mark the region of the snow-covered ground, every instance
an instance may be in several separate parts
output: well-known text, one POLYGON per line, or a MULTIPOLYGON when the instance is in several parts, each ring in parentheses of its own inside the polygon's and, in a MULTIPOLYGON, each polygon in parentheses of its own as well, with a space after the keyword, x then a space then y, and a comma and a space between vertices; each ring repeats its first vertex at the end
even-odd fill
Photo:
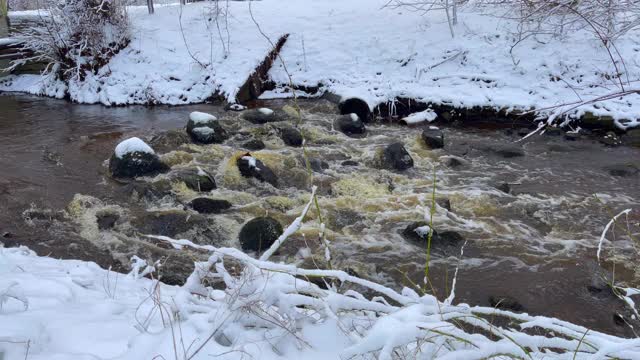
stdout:
MULTIPOLYGON (((385 0, 266 0, 252 3, 254 18, 273 42, 284 33, 291 34, 281 53, 295 85, 315 86, 321 83, 325 89, 342 96, 356 95, 365 99, 372 106, 401 96, 436 103, 446 102, 456 106, 491 106, 507 108, 541 108, 591 99, 616 91, 617 85, 610 75, 615 73, 608 53, 594 36, 586 32, 574 32, 561 39, 529 37, 511 49, 516 40, 511 34, 515 31, 515 23, 469 10, 461 12, 456 37, 452 39, 443 13, 433 12, 425 16, 409 10, 384 8, 385 0)), ((118 104, 151 103, 182 104, 200 102, 219 92, 231 101, 250 73, 264 58, 272 46, 260 33, 249 12, 249 2, 228 2, 228 20, 211 21, 211 3, 201 2, 181 7, 177 5, 158 6, 155 15, 147 15, 145 7, 131 7, 129 13, 133 26, 131 44, 117 55, 96 75, 81 83, 72 83, 69 87, 30 76, 22 76, 0 85, 0 89, 61 96, 67 91, 75 102, 118 104)), ((617 120, 626 120, 620 127, 638 126, 640 115, 640 95, 635 94, 582 107, 577 112, 590 111, 597 115, 611 115, 617 120)), ((626 66, 623 78, 632 90, 640 77, 639 31, 632 31, 616 42, 626 66)), ((289 81, 280 63, 276 62, 269 75, 281 85, 289 81)))

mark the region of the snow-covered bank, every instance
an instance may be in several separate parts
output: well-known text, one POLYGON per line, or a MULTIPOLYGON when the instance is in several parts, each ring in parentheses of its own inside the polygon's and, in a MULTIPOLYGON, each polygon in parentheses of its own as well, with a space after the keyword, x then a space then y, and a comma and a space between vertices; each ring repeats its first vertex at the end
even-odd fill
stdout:
MULTIPOLYGON (((324 89, 342 96, 356 95, 363 98, 372 106, 400 97, 411 98, 430 103, 446 103, 458 107, 491 106, 498 108, 537 109, 596 98, 616 90, 611 61, 601 42, 588 32, 574 32, 563 38, 527 38, 511 49, 517 39, 508 34, 515 32, 517 24, 469 11, 461 13, 456 38, 452 39, 442 13, 434 12, 424 16, 408 10, 383 8, 384 0, 346 0, 265 0, 252 3, 254 18, 273 42, 284 33, 291 34, 281 53, 295 85, 308 87, 322 84, 324 89)), ((85 103, 101 103, 111 105, 145 103, 183 104, 201 102, 218 93, 233 101, 239 88, 271 49, 271 45, 260 33, 249 12, 249 2, 228 2, 229 21, 220 20, 218 29, 207 3, 161 6, 154 15, 148 15, 144 7, 131 7, 129 13, 133 26, 131 44, 117 55, 95 76, 88 77, 86 81, 67 86, 26 75, 0 84, 0 91, 22 91, 59 97, 68 92, 72 100, 85 103)), ((598 116, 609 115, 623 128, 637 126, 640 115, 640 94, 633 94, 584 106, 572 111, 578 116, 588 111, 598 116)), ((624 76, 634 87, 640 75, 637 29, 617 41, 617 46, 627 65, 624 76)), ((288 84, 289 79, 277 61, 269 75, 279 84, 288 84)))
MULTIPOLYGON (((137 259, 136 275, 123 275, 101 269, 93 263, 39 257, 25 248, 0 248, 0 358, 9 359, 169 359, 250 358, 254 359, 435 358, 552 358, 575 359, 615 357, 620 358, 640 358, 640 342, 636 339, 624 339, 607 335, 555 319, 517 314, 491 308, 451 305, 453 294, 442 304, 430 295, 418 296, 413 290, 405 289, 400 293, 338 271, 305 270, 252 258, 235 249, 206 247, 213 254, 207 262, 199 263, 198 268, 183 287, 172 287, 141 277, 148 269, 137 259), (333 290, 325 290, 289 274, 334 276, 344 283, 355 282, 385 295, 397 305, 391 305, 381 298, 369 300, 351 289, 342 294, 333 290), (225 270, 221 255, 246 265, 241 275, 233 275, 225 270), (225 281, 226 290, 217 290, 201 285, 205 277, 225 281), (491 322, 501 317, 508 317, 512 322, 507 329, 491 322), (467 332, 457 325, 462 322, 483 330, 476 333, 467 332), (493 333, 493 340, 482 334, 493 333)), ((174 246, 189 245, 188 240, 173 241, 174 246)))

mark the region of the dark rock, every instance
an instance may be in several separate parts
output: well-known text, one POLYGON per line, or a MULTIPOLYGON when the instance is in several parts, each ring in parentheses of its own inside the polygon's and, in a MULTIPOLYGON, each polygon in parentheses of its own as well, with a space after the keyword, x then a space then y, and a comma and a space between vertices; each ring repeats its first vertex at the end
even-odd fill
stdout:
POLYGON ((614 313, 613 315, 613 319, 614 323, 618 326, 625 326, 626 324, 626 322, 623 316, 617 313, 614 313))
MULTIPOLYGON (((450 253, 452 249, 461 246, 464 241, 463 236, 454 231, 437 232, 434 230, 432 234, 431 244, 433 252, 441 252, 450 253)), ((429 229, 428 223, 421 221, 409 224, 401 233, 402 237, 406 240, 419 245, 424 246, 428 243, 429 229)))
POLYGON ((457 168, 467 164, 466 160, 460 157, 456 156, 449 155, 447 156, 443 156, 441 159, 443 160, 443 164, 448 167, 451 168, 457 168))
MULTIPOLYGON (((412 223, 403 230, 401 234, 404 239, 418 244, 423 244, 427 242, 429 233, 429 227, 428 223, 422 221, 412 223)), ((434 229, 432 236, 432 242, 437 237, 437 233, 434 229)))
POLYGON ((368 122, 372 120, 372 114, 368 104, 364 100, 357 98, 349 98, 339 103, 339 109, 341 114, 346 115, 353 113, 357 115, 362 122, 368 122))
POLYGON ((184 144, 190 143, 191 140, 188 134, 181 130, 170 130, 163 133, 159 134, 155 136, 151 139, 150 144, 154 149, 161 153, 172 151, 184 144))
POLYGON ((449 199, 447 198, 437 198, 436 201, 437 204, 441 207, 449 211, 451 211, 451 204, 449 199))
POLYGON ((497 189, 503 192, 508 194, 511 192, 511 188, 510 184, 506 183, 500 183, 493 186, 497 189))
POLYGON ((382 155, 381 164, 383 168, 393 170, 397 170, 402 171, 410 168, 414 166, 413 159, 404 147, 400 142, 391 144, 384 149, 382 155))
POLYGON ((139 176, 152 176, 169 170, 168 166, 160 161, 159 157, 155 154, 144 152, 139 152, 126 153, 121 158, 113 154, 109 162, 109 170, 113 177, 122 178, 131 178, 139 176))
POLYGON ((600 116, 596 115, 591 112, 586 112, 580 120, 579 125, 583 128, 587 129, 604 130, 616 130, 615 120, 610 116, 600 116))
POLYGON ((179 174, 179 178, 183 181, 188 188, 194 191, 201 192, 208 192, 217 188, 215 180, 213 176, 207 172, 199 168, 197 169, 192 169, 184 171, 179 174))
POLYGON ((237 159, 236 163, 240 172, 242 176, 247 177, 253 177, 263 182, 266 182, 277 188, 278 180, 276 176, 271 169, 266 166, 259 160, 252 157, 251 154, 248 153, 243 156, 237 159))
POLYGON ((328 223, 331 229, 338 231, 347 226, 353 225, 365 218, 357 212, 350 209, 339 209, 329 213, 328 216, 328 223))
POLYGON ((280 116, 277 115, 275 111, 265 108, 261 108, 259 109, 253 109, 245 111, 242 115, 244 119, 254 124, 263 124, 273 122, 281 121, 280 116))
POLYGON ((329 164, 325 161, 315 158, 311 158, 313 159, 309 159, 309 164, 311 168, 314 172, 322 173, 324 170, 329 168, 329 164))
POLYGON ((580 133, 576 132, 568 132, 564 134, 564 139, 570 141, 575 141, 581 138, 582 136, 580 133))
POLYGON ((227 200, 204 198, 197 198, 193 200, 188 204, 195 210, 200 213, 211 214, 218 214, 232 207, 232 204, 227 200))
POLYGON ((281 138, 285 144, 289 146, 298 147, 302 145, 303 139, 302 135, 299 130, 292 128, 287 127, 279 129, 279 133, 281 138))
POLYGON ((207 219, 199 215, 177 210, 170 210, 168 211, 159 211, 149 212, 137 217, 132 221, 132 225, 141 233, 146 234, 159 235, 171 237, 175 237, 188 231, 197 226, 207 226, 207 219))
POLYGON ((244 143, 242 146, 244 148, 251 151, 256 151, 261 150, 265 148, 265 145, 263 141, 259 139, 253 139, 244 143))
POLYGON ((605 169, 610 175, 620 177, 628 177, 636 175, 640 170, 635 165, 631 164, 618 164, 614 165, 608 166, 605 169))
POLYGON ((598 139, 600 143, 604 144, 604 145, 613 147, 621 145, 622 143, 621 139, 619 138, 615 132, 611 131, 609 131, 603 136, 598 139))
POLYGON ((504 158, 510 158, 521 157, 525 155, 524 151, 521 147, 512 145, 497 145, 490 148, 496 154, 504 158))
POLYGON ((349 114, 338 117, 334 122, 334 128, 339 131, 351 137, 359 137, 366 133, 366 129, 364 124, 360 117, 355 114, 349 114))
POLYGON ((523 312, 525 309, 523 305, 519 301, 514 298, 510 296, 493 296, 493 295, 489 297, 489 302, 491 306, 498 309, 519 312, 523 312))
POLYGON ((342 166, 357 166, 359 165, 357 161, 350 160, 346 160, 341 163, 342 166))
POLYGON ((561 128, 551 126, 547 126, 544 131, 544 135, 551 136, 561 136, 565 133, 564 132, 561 128))
POLYGON ((187 133, 190 135, 194 142, 203 144, 222 143, 230 137, 227 132, 214 117, 210 120, 206 121, 200 121, 196 122, 192 119, 189 120, 187 124, 187 133))
POLYGON ((640 147, 640 128, 635 128, 637 129, 632 129, 627 131, 622 137, 622 140, 625 145, 640 147))
POLYGON ((96 215, 96 222, 97 220, 98 229, 103 230, 107 230, 113 228, 120 217, 118 214, 114 213, 99 213, 97 214, 96 215))
POLYGON ((425 129, 421 135, 422 139, 427 146, 432 149, 444 148, 444 135, 442 131, 438 129, 425 129))
POLYGON ((251 220, 243 226, 239 234, 239 240, 243 250, 258 251, 262 251, 268 249, 283 232, 283 229, 280 223, 276 220, 270 217, 259 217, 251 220))

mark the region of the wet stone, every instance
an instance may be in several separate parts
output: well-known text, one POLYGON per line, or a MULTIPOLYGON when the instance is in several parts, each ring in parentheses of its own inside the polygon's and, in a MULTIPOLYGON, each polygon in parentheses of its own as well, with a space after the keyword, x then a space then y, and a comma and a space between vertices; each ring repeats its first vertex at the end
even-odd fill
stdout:
MULTIPOLYGON (((448 231, 438 232, 434 230, 432 234, 431 245, 434 252, 443 251, 447 253, 452 253, 453 248, 458 248, 464 241, 463 236, 454 231, 448 231)), ((409 224, 401 233, 402 237, 406 240, 424 247, 428 242, 430 226, 425 222, 421 221, 409 224)))
POLYGON ((140 176, 152 176, 169 170, 168 166, 160 161, 159 157, 155 154, 144 152, 137 152, 126 153, 121 158, 113 154, 109 162, 109 170, 113 177, 120 178, 132 178, 140 176))
POLYGON ((622 144, 622 141, 615 132, 611 131, 609 131, 603 136, 598 139, 600 143, 604 144, 604 145, 613 147, 618 146, 622 144))
POLYGON ((631 146, 640 147, 640 128, 636 128, 638 129, 632 129, 627 131, 622 137, 622 142, 626 145, 631 146))
POLYGON ((200 213, 209 214, 219 214, 229 209, 233 206, 229 201, 220 199, 200 198, 196 198, 189 203, 189 206, 196 211, 200 213))
POLYGON ((445 156, 441 157, 442 160, 444 165, 450 168, 456 168, 461 167, 467 164, 468 162, 464 159, 460 157, 451 155, 447 155, 449 156, 445 156))
POLYGON ((402 143, 394 143, 384 148, 382 155, 381 164, 383 168, 391 170, 395 170, 402 171, 413 167, 414 163, 412 158, 405 148, 402 143))
POLYGON ((259 181, 266 182, 270 184, 275 187, 277 187, 278 183, 277 177, 273 171, 269 168, 261 161, 257 159, 252 158, 250 154, 245 155, 237 159, 236 164, 242 176, 247 177, 252 177, 258 179, 259 181))
POLYGON ((229 138, 227 131, 219 124, 217 120, 212 120, 205 122, 195 123, 190 119, 187 125, 187 132, 196 143, 205 144, 221 143, 229 138))
POLYGON ((328 223, 331 229, 338 230, 338 231, 347 226, 351 226, 364 219, 364 217, 357 212, 353 210, 349 209, 339 209, 329 213, 328 216, 328 223))
POLYGON ((99 213, 97 214, 96 215, 96 220, 98 227, 98 229, 103 230, 107 230, 113 228, 120 217, 118 214, 114 213, 99 213))
POLYGON ((163 133, 159 134, 155 136, 151 139, 150 144, 153 148, 161 153, 169 152, 176 149, 182 145, 192 142, 188 134, 181 130, 170 130, 163 133))
POLYGON ((188 188, 194 191, 199 192, 208 192, 217 188, 216 183, 212 175, 205 171, 201 169, 191 169, 180 174, 179 177, 185 184, 188 188))
POLYGON ((449 199, 447 198, 437 198, 436 201, 437 204, 441 207, 449 211, 451 211, 451 203, 449 199))
POLYGON ((432 149, 438 149, 444 147, 444 135, 442 131, 438 129, 426 129, 422 132, 421 137, 426 146, 432 149))
POLYGON ((512 158, 521 157, 525 155, 524 151, 521 147, 512 145, 497 145, 490 148, 495 154, 504 158, 512 158))
POLYGON ((503 193, 510 194, 511 190, 511 188, 510 184, 506 183, 499 183, 493 186, 495 187, 495 188, 503 192, 503 193))
POLYGON ((246 251, 263 251, 269 248, 278 238, 283 233, 283 229, 280 223, 276 220, 270 217, 259 217, 251 220, 243 226, 239 234, 239 239, 242 249, 246 251))
POLYGON ((631 164, 615 164, 617 165, 612 165, 605 168, 605 169, 610 175, 618 177, 629 177, 637 175, 640 171, 637 167, 631 164))
POLYGON ((357 98, 348 98, 340 103, 339 106, 340 113, 344 115, 352 114, 353 113, 357 115, 360 120, 364 122, 368 122, 372 120, 372 114, 370 109, 368 105, 364 100, 357 98))
POLYGON ((363 122, 359 116, 354 113, 338 117, 334 122, 334 128, 348 136, 353 137, 362 137, 366 132, 366 128, 363 122))
POLYGON ((290 146, 297 147, 301 146, 303 142, 303 137, 299 130, 292 128, 287 127, 279 129, 280 137, 286 145, 290 146))
POLYGON ((160 211, 148 212, 135 218, 131 223, 140 233, 144 234, 161 235, 171 237, 175 237, 180 234, 186 233, 196 227, 206 227, 207 223, 206 219, 199 215, 191 214, 187 212, 174 210, 168 211, 160 211))
POLYGON ((245 111, 242 115, 244 119, 254 124, 264 124, 272 122, 275 122, 283 120, 276 112, 270 109, 264 108, 258 109, 253 109, 245 111))
POLYGON ((329 164, 325 161, 315 158, 311 158, 313 159, 309 159, 309 164, 311 168, 314 172, 321 173, 325 170, 329 168, 329 164))
POLYGON ((257 151, 261 150, 265 148, 265 145, 263 141, 259 139, 252 139, 242 144, 242 147, 248 150, 253 151, 257 151))

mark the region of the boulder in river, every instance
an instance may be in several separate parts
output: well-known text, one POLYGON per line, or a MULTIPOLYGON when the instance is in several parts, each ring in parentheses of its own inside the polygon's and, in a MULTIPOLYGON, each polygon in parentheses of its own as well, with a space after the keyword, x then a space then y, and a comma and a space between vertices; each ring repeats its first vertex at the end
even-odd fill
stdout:
POLYGON ((353 137, 360 137, 367 132, 364 124, 361 118, 355 113, 350 113, 352 114, 343 115, 337 118, 334 122, 334 128, 348 136, 353 137))
POLYGON ((96 214, 96 220, 99 230, 107 230, 113 228, 120 217, 119 214, 111 212, 100 212, 96 214))
POLYGON ((279 129, 279 133, 280 137, 286 145, 290 146, 297 147, 301 146, 303 142, 303 138, 301 132, 294 128, 288 127, 284 127, 279 129))
POLYGON ((192 169, 184 172, 180 174, 180 178, 185 184, 188 188, 194 191, 199 192, 208 192, 217 188, 216 182, 212 175, 198 167, 196 169, 192 169))
POLYGON ((232 207, 232 205, 229 201, 221 199, 212 199, 202 197, 204 198, 197 198, 192 200, 189 204, 191 208, 200 213, 211 214, 219 214, 232 207))
POLYGON ((283 232, 283 228, 278 221, 270 217, 259 217, 251 220, 243 226, 239 234, 239 239, 242 249, 246 251, 263 251, 269 248, 278 238, 283 232))
MULTIPOLYGON (((437 232, 433 230, 431 242, 432 250, 435 251, 443 251, 461 246, 465 239, 459 233, 452 231, 437 232)), ((425 247, 428 242, 430 228, 427 222, 421 221, 409 224, 401 233, 402 237, 406 240, 425 247)))
POLYGON ((430 128, 424 130, 421 135, 421 137, 426 146, 432 149, 444 148, 444 136, 443 132, 439 129, 434 129, 430 128))
POLYGON ((504 158, 512 158, 521 157, 525 155, 524 150, 519 146, 508 144, 502 144, 496 145, 491 147, 490 150, 494 152, 495 154, 500 156, 504 158))
POLYGON ((605 168, 610 175, 618 177, 628 177, 633 176, 639 173, 640 171, 635 165, 631 164, 616 164, 614 165, 610 165, 605 168))
POLYGON ((395 170, 402 171, 410 168, 414 166, 414 162, 411 156, 405 148, 402 143, 397 142, 391 144, 384 149, 382 153, 381 164, 383 168, 391 170, 395 170))
POLYGON ((187 132, 196 143, 206 144, 221 143, 230 137, 229 136, 224 128, 219 123, 216 117, 210 114, 199 112, 192 112, 189 117, 189 120, 187 124, 187 132))
POLYGON ((358 116, 360 120, 364 122, 368 122, 372 120, 372 113, 370 108, 368 104, 363 100, 359 98, 348 98, 341 101, 339 105, 339 109, 341 114, 346 115, 354 113, 358 116))
POLYGON ((321 173, 325 171, 324 170, 329 168, 329 164, 325 161, 317 158, 313 158, 309 159, 309 164, 313 172, 321 173))
POLYGON ((622 140, 625 145, 640 147, 640 128, 634 128, 636 129, 631 129, 626 132, 622 137, 622 140))
POLYGON ((110 159, 109 164, 109 170, 113 177, 130 178, 147 175, 154 175, 170 170, 166 164, 162 163, 152 148, 139 138, 133 137, 122 142, 117 145, 114 153, 110 159))
POLYGON ((134 218, 131 223, 140 233, 147 234, 175 237, 180 234, 183 234, 197 227, 205 228, 208 226, 206 218, 200 215, 178 210, 169 210, 165 211, 155 211, 147 212, 134 218))
POLYGON ((268 108, 259 108, 257 109, 253 109, 245 111, 242 115, 244 119, 254 124, 263 124, 273 122, 281 121, 280 117, 276 113, 276 112, 268 108))
POLYGON ((263 141, 259 139, 252 139, 242 144, 242 147, 248 150, 253 151, 257 151, 261 150, 265 148, 265 145, 263 141))
POLYGON ((170 130, 154 136, 151 140, 150 144, 154 149, 161 153, 169 152, 176 149, 182 145, 187 144, 191 142, 190 136, 181 130, 170 130))
POLYGON ((269 168, 261 161, 255 158, 249 153, 237 158, 236 164, 242 176, 247 177, 252 177, 264 182, 268 183, 277 188, 278 180, 276 176, 270 168, 269 168))

